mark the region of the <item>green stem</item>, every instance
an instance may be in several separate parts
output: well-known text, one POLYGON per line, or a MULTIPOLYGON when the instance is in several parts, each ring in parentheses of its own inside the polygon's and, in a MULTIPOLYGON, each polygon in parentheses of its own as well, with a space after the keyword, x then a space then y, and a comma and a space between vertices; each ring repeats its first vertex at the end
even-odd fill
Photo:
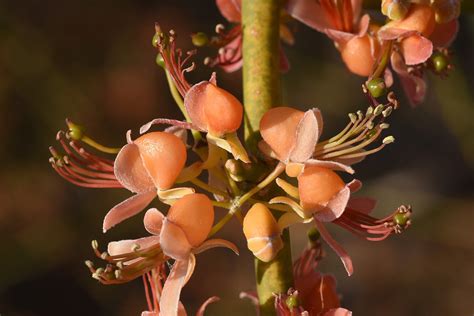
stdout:
POLYGON ((102 152, 110 154, 117 154, 120 150, 122 148, 114 148, 105 146, 98 143, 89 137, 84 135, 80 140, 92 147, 102 152))
MULTIPOLYGON (((242 0, 243 50, 243 79, 245 114, 245 137, 247 147, 254 156, 258 156, 257 146, 260 136, 258 132, 260 121, 264 113, 274 106, 281 106, 281 100, 279 62, 279 31, 281 0, 242 0)), ((260 316, 275 315, 274 300, 274 293, 285 293, 293 285, 292 264, 289 231, 285 230, 283 234, 284 247, 279 253, 276 258, 267 263, 255 259, 255 267, 257 282, 257 291, 259 299, 260 316)))

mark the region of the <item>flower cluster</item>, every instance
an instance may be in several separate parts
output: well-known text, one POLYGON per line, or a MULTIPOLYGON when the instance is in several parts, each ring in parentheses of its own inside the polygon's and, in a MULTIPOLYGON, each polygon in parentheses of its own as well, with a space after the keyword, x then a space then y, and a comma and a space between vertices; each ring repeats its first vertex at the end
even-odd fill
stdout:
MULTIPOLYGON (((452 67, 448 48, 456 36, 459 27, 457 19, 460 13, 460 0, 382 0, 381 11, 389 20, 383 23, 363 13, 362 0, 288 0, 281 14, 280 33, 281 40, 291 46, 294 42, 294 37, 287 24, 293 18, 326 35, 333 41, 349 71, 357 75, 368 78, 364 86, 374 97, 378 97, 394 83, 391 68, 399 77, 402 85, 411 104, 416 105, 423 101, 426 93, 425 72, 429 70, 442 77, 447 76, 452 67)), ((207 35, 201 32, 194 35, 193 40, 196 46, 208 45, 218 48, 218 56, 205 58, 205 64, 212 66, 219 66, 227 72, 237 71, 242 65, 242 45, 241 0, 215 0, 221 14, 233 25, 228 32, 222 24, 216 26, 217 35, 209 39, 207 35)), ((282 71, 289 70, 289 62, 280 48, 280 66, 282 71)))
MULTIPOLYGON (((249 250, 262 262, 271 262, 285 246, 281 235, 289 226, 310 223, 319 236, 338 254, 349 276, 354 272, 352 260, 343 247, 329 233, 326 224, 333 223, 366 240, 381 241, 391 235, 400 233, 410 225, 411 206, 402 205, 380 220, 370 215, 376 204, 374 199, 356 195, 362 186, 361 181, 351 177, 355 174, 354 165, 394 142, 394 136, 384 135, 390 126, 387 121, 399 104, 392 91, 382 100, 385 87, 391 85, 388 63, 401 77, 414 103, 421 101, 420 87, 423 70, 431 65, 439 72, 444 71, 435 60, 433 47, 445 47, 451 40, 457 26, 458 1, 437 1, 426 3, 390 0, 382 2, 382 11, 391 20, 383 26, 374 25, 368 15, 361 15, 361 1, 329 0, 289 0, 282 16, 290 15, 327 35, 333 40, 349 70, 370 78, 363 87, 369 96, 368 108, 349 114, 349 122, 338 134, 323 139, 323 113, 316 108, 305 111, 290 107, 276 106, 266 112, 260 120, 259 153, 249 153, 236 135, 243 121, 244 107, 236 97, 218 85, 215 72, 210 79, 193 84, 187 81, 186 74, 196 68, 191 60, 196 51, 183 53, 176 45, 175 31, 165 32, 156 24, 153 42, 158 54, 157 63, 165 71, 173 98, 183 114, 185 121, 157 118, 143 125, 135 139, 131 130, 126 133, 123 146, 116 148, 105 147, 86 135, 84 128, 67 120, 68 129, 57 134, 59 150, 52 147, 50 162, 57 173, 73 184, 91 188, 125 188, 134 195, 110 209, 105 215, 102 225, 103 232, 142 212, 154 201, 159 203, 144 213, 143 224, 149 235, 138 239, 109 242, 106 251, 101 252, 97 241, 92 242, 94 253, 106 266, 98 267, 91 261, 85 262, 93 277, 104 284, 119 284, 142 277, 149 309, 141 315, 181 315, 186 313, 180 301, 180 292, 194 272, 197 254, 214 247, 226 247, 238 254, 238 250, 231 241, 211 238, 234 217, 239 221, 249 250), (215 208, 227 210, 225 215, 215 220, 215 208), (188 157, 197 157, 196 161, 189 163, 188 157), (154 130, 165 124, 165 129, 154 130)), ((311 245, 294 265, 294 286, 284 293, 276 293, 275 305, 278 315, 350 315, 349 311, 340 307, 334 277, 316 272, 316 265, 322 257, 321 243, 313 237, 311 245)), ((240 0, 216 0, 221 12, 229 21, 238 24, 227 33, 218 27, 219 38, 213 41, 225 46, 212 63, 230 71, 241 66, 240 0)), ((213 297, 204 303, 197 315, 202 315, 207 304, 218 299, 213 297)), ((291 38, 289 31, 283 27, 282 40, 291 38)), ((206 38, 197 34, 192 38, 195 42, 206 38)))

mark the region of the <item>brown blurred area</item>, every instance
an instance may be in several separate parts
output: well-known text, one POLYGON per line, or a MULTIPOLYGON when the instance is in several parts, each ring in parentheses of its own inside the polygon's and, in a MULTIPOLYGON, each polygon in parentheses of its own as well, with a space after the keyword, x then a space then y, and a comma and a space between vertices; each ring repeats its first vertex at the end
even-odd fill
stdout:
MULTIPOLYGON (((225 23, 212 1, 115 0, 27 1, 2 0, 0 4, 0 207, 0 315, 5 316, 67 315, 139 315, 146 305, 140 280, 120 286, 104 286, 92 279, 82 261, 93 257, 90 241, 97 238, 103 248, 108 241, 144 236, 140 215, 104 235, 100 230, 102 217, 109 208, 129 195, 125 190, 95 190, 75 187, 61 178, 50 168, 48 146, 53 144, 57 130, 66 128, 63 119, 68 117, 87 127, 88 134, 103 143, 118 147, 125 142, 125 133, 156 117, 180 118, 168 91, 163 71, 155 65, 155 52, 151 44, 155 21, 179 34, 179 44, 191 49, 189 34, 198 31, 213 32, 215 23, 225 23)), ((396 86, 403 107, 391 116, 391 132, 397 140, 394 144, 356 166, 357 177, 365 183, 362 194, 378 198, 376 214, 382 216, 403 203, 412 205, 414 210, 413 225, 403 234, 379 243, 366 242, 334 227, 329 228, 352 256, 355 267, 354 277, 347 278, 338 259, 329 249, 320 270, 336 275, 344 306, 363 316, 428 315, 474 315, 474 273, 474 60, 474 16, 462 16, 460 34, 453 47, 456 71, 446 80, 430 76, 429 94, 424 104, 416 109, 411 109, 396 86)), ((347 123, 347 113, 366 108, 366 103, 359 87, 364 80, 348 75, 331 43, 323 36, 299 24, 296 34, 296 46, 285 48, 293 69, 283 77, 286 104, 303 108, 319 106, 325 118, 325 136, 330 136, 347 123)), ((235 220, 220 235, 238 244, 242 253, 238 258, 225 250, 213 250, 198 256, 197 270, 181 296, 191 315, 208 296, 218 295, 222 300, 210 306, 207 315, 250 315, 254 312, 251 304, 238 298, 239 291, 254 289, 253 262, 235 220)), ((229 74, 219 72, 219 84, 240 96, 241 73, 229 74)), ((305 244, 305 231, 298 226, 293 232, 293 257, 298 256, 305 244)), ((189 78, 193 83, 207 78, 211 71, 201 64, 206 52, 197 56, 198 69, 189 78)))

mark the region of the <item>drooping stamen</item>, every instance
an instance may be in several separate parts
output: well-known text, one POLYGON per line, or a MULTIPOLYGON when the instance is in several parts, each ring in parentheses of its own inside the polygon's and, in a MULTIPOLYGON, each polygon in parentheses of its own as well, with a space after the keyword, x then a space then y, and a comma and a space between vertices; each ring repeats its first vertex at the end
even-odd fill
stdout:
POLYGON ((159 25, 155 23, 155 28, 156 32, 153 43, 157 48, 163 60, 165 69, 168 71, 177 89, 183 98, 191 86, 185 78, 185 73, 193 71, 195 67, 195 63, 193 62, 189 64, 190 59, 196 54, 196 50, 188 51, 187 50, 186 55, 183 59, 183 54, 182 50, 176 48, 176 34, 172 29, 166 34, 162 31, 159 25))
POLYGON ((393 103, 389 102, 387 105, 380 104, 376 107, 369 106, 365 114, 361 111, 349 114, 350 121, 340 133, 328 140, 320 142, 316 145, 313 157, 322 160, 362 158, 379 151, 388 144, 395 140, 392 136, 385 137, 379 146, 368 150, 366 148, 372 144, 380 138, 382 131, 390 126, 384 121, 392 112, 394 108, 393 103))
POLYGON ((225 68, 237 63, 242 60, 242 39, 241 41, 242 30, 241 25, 235 25, 227 33, 223 27, 219 28, 216 27, 217 36, 213 37, 209 43, 209 45, 218 48, 218 55, 215 57, 207 57, 204 61, 205 64, 211 67, 219 66, 225 68))
MULTIPOLYGON (((98 245, 97 241, 92 241, 92 247, 96 256, 107 263, 105 268, 95 268, 93 264, 89 261, 85 262, 92 274, 92 277, 104 284, 116 284, 125 283, 137 278, 145 275, 168 260, 168 259, 163 253, 159 244, 158 243, 146 248, 142 249, 137 245, 133 248, 131 252, 113 256, 109 255, 106 251, 101 253, 98 249, 98 245)), ((156 291, 157 287, 152 287, 152 291, 156 291)), ((153 292, 153 296, 158 295, 153 292)))
POLYGON ((391 214, 383 219, 377 219, 367 214, 348 207, 345 211, 342 216, 335 220, 334 222, 354 234, 369 241, 380 241, 385 239, 389 236, 394 233, 398 234, 405 230, 412 223, 410 218, 412 211, 411 206, 402 205, 391 214))
POLYGON ((68 141, 65 132, 60 131, 57 135, 57 140, 66 154, 62 155, 53 147, 48 148, 52 155, 50 162, 55 171, 61 176, 70 182, 79 186, 93 188, 121 188, 122 186, 115 177, 113 170, 113 161, 108 159, 97 156, 87 151, 79 142, 74 140, 68 141))

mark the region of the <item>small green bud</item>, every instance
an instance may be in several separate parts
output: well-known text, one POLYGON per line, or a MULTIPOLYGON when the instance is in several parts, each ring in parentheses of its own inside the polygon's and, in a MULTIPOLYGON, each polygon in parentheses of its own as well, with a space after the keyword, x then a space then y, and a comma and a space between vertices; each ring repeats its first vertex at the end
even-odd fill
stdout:
POLYGON ((289 295, 285 302, 288 307, 288 308, 293 309, 299 306, 299 301, 296 295, 289 295))
POLYGON ((387 93, 387 88, 385 83, 383 79, 381 78, 376 78, 369 80, 366 84, 367 88, 371 95, 375 98, 381 97, 387 93))
POLYGON ((437 52, 432 55, 431 59, 435 72, 440 73, 444 72, 447 68, 449 64, 448 58, 443 54, 439 52, 437 52))
POLYGON ((191 35, 193 45, 197 47, 202 47, 207 45, 209 41, 208 36, 203 32, 199 32, 191 35))
POLYGON ((161 40, 160 36, 161 38, 162 33, 156 32, 153 37, 152 40, 152 46, 156 48, 158 47, 160 40, 161 42, 161 40))
POLYGON ((307 232, 308 239, 313 243, 319 240, 320 236, 320 234, 318 230, 314 227, 310 229, 307 232))
POLYGON ((159 52, 156 57, 156 61, 155 59, 157 65, 163 68, 165 68, 165 63, 163 58, 161 54, 159 52))

